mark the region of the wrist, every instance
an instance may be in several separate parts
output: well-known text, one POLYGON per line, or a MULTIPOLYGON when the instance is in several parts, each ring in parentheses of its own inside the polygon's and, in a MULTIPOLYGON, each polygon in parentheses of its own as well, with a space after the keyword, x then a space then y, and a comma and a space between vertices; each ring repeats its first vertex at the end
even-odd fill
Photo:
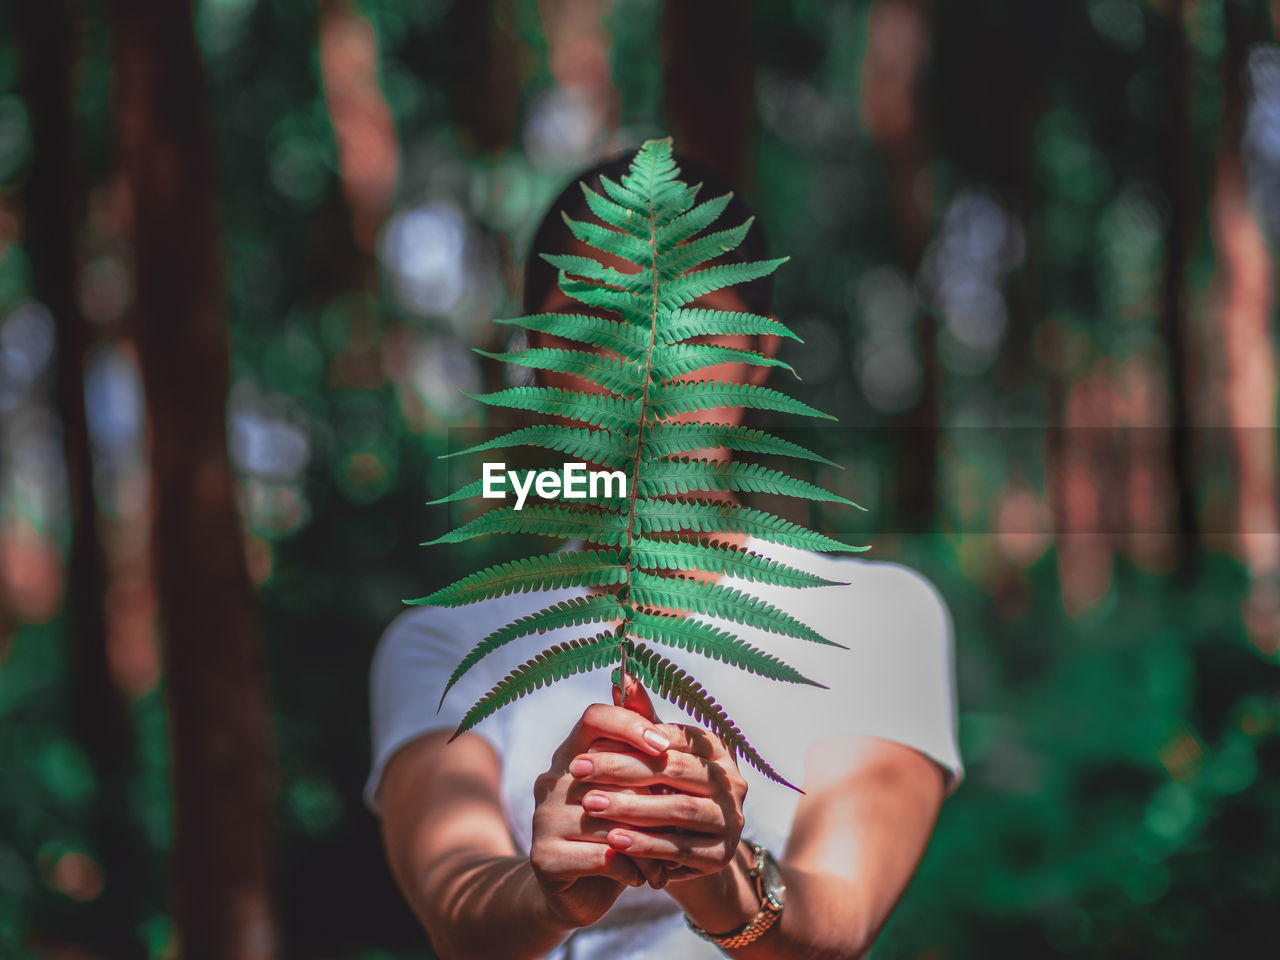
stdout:
POLYGON ((753 861, 749 848, 740 840, 734 856, 728 865, 716 873, 688 880, 674 881, 666 888, 673 898, 679 903, 690 920, 711 933, 721 933, 740 928, 756 916, 762 905, 750 869, 753 861))
POLYGON ((581 926, 572 916, 563 912, 563 899, 557 896, 546 887, 529 860, 525 862, 530 874, 534 918, 538 926, 547 936, 555 938, 557 942, 570 934, 581 926))

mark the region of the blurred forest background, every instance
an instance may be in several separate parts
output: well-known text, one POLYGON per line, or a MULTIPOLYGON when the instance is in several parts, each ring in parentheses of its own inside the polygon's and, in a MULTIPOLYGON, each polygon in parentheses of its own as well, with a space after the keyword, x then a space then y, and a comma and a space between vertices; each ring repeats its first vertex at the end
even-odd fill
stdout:
POLYGON ((1277 518, 1275 260, 1280 231, 1280 8, 1253 0, 792 0, 786 3, 652 0, 12 0, 0 8, 0 958, 428 958, 431 952, 385 868, 376 821, 359 800, 369 760, 366 674, 376 638, 401 604, 512 550, 510 541, 424 550, 451 518, 423 502, 456 487, 449 432, 486 425, 486 413, 461 393, 503 383, 468 347, 499 345, 492 317, 516 314, 525 247, 546 203, 583 165, 659 134, 743 184, 779 254, 777 310, 804 339, 786 357, 805 379, 786 390, 841 418, 812 441, 848 469, 815 479, 871 508, 866 514, 800 505, 808 522, 927 572, 955 614, 965 784, 946 805, 923 865, 876 947, 879 958, 1280 956, 1280 538, 1277 518))

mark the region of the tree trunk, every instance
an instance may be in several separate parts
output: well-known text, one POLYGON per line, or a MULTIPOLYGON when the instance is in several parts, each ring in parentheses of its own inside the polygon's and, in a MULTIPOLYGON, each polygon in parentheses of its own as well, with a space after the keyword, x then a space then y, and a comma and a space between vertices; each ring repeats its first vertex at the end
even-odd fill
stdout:
POLYGON ((1190 51, 1186 33, 1184 0, 1171 0, 1167 11, 1174 30, 1172 60, 1168 76, 1169 107, 1165 190, 1170 202, 1170 218, 1160 314, 1160 326, 1167 353, 1170 396, 1170 460, 1175 492, 1175 510, 1179 548, 1178 566, 1183 575, 1191 574, 1200 540, 1194 500, 1194 466, 1192 459, 1188 371, 1186 270, 1192 227, 1192 178, 1190 96, 1190 51))
POLYGON ((1245 66, 1250 41, 1263 39, 1257 24, 1245 24, 1240 10, 1229 4, 1224 7, 1227 44, 1223 67, 1224 101, 1210 214, 1218 268, 1220 342, 1225 354, 1225 398, 1237 465, 1237 525, 1241 555, 1254 583, 1244 614, 1254 641, 1268 653, 1275 653, 1280 609, 1277 580, 1280 575, 1280 520, 1277 507, 1276 360, 1270 325, 1275 302, 1272 257, 1250 202, 1241 146, 1245 117, 1245 66))
POLYGON ((463 147, 470 155, 497 156, 506 152, 518 136, 521 105, 521 79, 524 50, 512 23, 511 0, 472 0, 451 7, 449 27, 454 65, 450 71, 453 113, 463 147))
POLYGON ((111 677, 106 640, 105 563, 99 534, 84 392, 84 358, 90 337, 75 295, 77 273, 76 229, 83 201, 71 96, 76 42, 74 23, 65 0, 17 5, 17 26, 22 38, 23 81, 31 118, 34 156, 24 190, 26 247, 29 253, 35 291, 51 312, 57 333, 57 407, 62 424, 71 536, 64 606, 71 652, 71 709, 73 726, 93 768, 99 789, 91 815, 90 833, 107 880, 102 894, 86 909, 84 935, 90 945, 114 958, 146 956, 135 929, 141 921, 138 885, 145 863, 146 844, 132 818, 126 788, 133 766, 133 738, 127 703, 111 677))
POLYGON ((227 455, 225 409, 229 383, 229 338, 226 324, 224 268, 216 203, 215 155, 201 55, 195 41, 191 4, 164 0, 116 0, 111 4, 118 151, 132 200, 140 358, 150 420, 154 564, 166 674, 175 812, 171 889, 183 960, 266 960, 277 955, 277 941, 271 895, 274 757, 254 599, 245 560, 234 480, 227 455))
POLYGON ((720 173, 749 195, 754 189, 753 147, 754 79, 753 36, 750 5, 738 0, 701 0, 695 3, 679 0, 663 2, 660 27, 662 58, 664 119, 677 152, 696 158, 720 173))
MULTIPOLYGON (((930 46, 930 20, 922 0, 875 0, 868 15, 868 37, 861 78, 861 117, 882 156, 900 264, 909 275, 915 274, 921 264, 931 229, 933 186, 930 165, 932 149, 920 86, 930 46)), ((921 393, 916 403, 894 422, 896 522, 906 529, 927 529, 936 511, 941 373, 937 352, 937 322, 932 312, 923 309, 916 318, 921 362, 921 393)))

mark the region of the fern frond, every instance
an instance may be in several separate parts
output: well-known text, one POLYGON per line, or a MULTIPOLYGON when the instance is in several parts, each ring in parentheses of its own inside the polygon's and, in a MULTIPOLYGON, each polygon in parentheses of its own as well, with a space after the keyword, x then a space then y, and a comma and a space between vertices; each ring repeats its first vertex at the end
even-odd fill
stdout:
POLYGON ((588 281, 573 279, 561 271, 559 285, 563 293, 588 306, 616 312, 629 322, 643 324, 649 321, 650 311, 645 298, 639 295, 588 281))
POLYGON ((802 793, 800 789, 777 773, 759 754, 720 706, 700 684, 669 660, 642 644, 637 644, 631 654, 629 665, 633 674, 646 687, 664 699, 687 711, 718 736, 734 753, 739 753, 754 767, 771 780, 802 793))
POLYGON ((708 293, 761 278, 770 274, 789 259, 784 257, 770 260, 714 266, 680 276, 662 287, 659 303, 660 308, 673 309, 684 305, 708 293))
POLYGON ((473 666, 490 653, 513 640, 535 633, 542 633, 548 630, 591 623, 608 622, 622 617, 623 607, 611 593, 559 602, 536 613, 518 619, 492 632, 470 651, 452 674, 441 696, 439 710, 447 693, 473 666))
POLYGON ((457 529, 420 545, 463 542, 479 536, 498 533, 519 533, 568 538, 579 538, 606 546, 617 546, 626 539, 627 518, 624 514, 586 507, 573 507, 538 503, 518 510, 513 506, 495 508, 457 529))
POLYGON ((648 217, 631 210, 604 197, 582 184, 584 196, 591 212, 605 223, 617 228, 646 243, 650 240, 650 222, 648 217))
POLYGON ((661 313, 657 333, 658 342, 665 344, 672 344, 697 336, 722 335, 772 335, 804 342, 784 324, 771 318, 751 313, 693 308, 682 308, 661 313))
POLYGON ((649 201, 644 193, 635 191, 601 174, 600 178, 601 184, 605 191, 614 201, 635 213, 647 218, 649 214, 649 201))
POLYGON ((712 573, 721 573, 752 581, 763 582, 779 586, 800 588, 821 586, 844 585, 798 569, 778 561, 767 559, 747 550, 726 543, 679 540, 656 540, 642 537, 633 541, 632 558, 636 567, 649 570, 680 570, 697 569, 712 573))
POLYGON ((751 351, 708 344, 680 344, 655 346, 651 368, 651 376, 658 380, 670 380, 689 372, 718 364, 737 362, 759 366, 782 367, 800 379, 794 369, 783 361, 751 351))
MULTIPOLYGON (((523 386, 475 397, 479 402, 571 421, 520 429, 461 451, 466 453, 533 444, 625 473, 629 496, 495 508, 432 543, 457 542, 488 534, 519 533, 581 538, 594 548, 502 565, 461 580, 420 601, 451 605, 555 585, 608 588, 606 595, 571 598, 494 629, 470 651, 448 681, 446 692, 475 664, 516 638, 542 631, 616 620, 616 629, 550 648, 509 674, 466 713, 458 733, 545 683, 611 663, 635 674, 651 690, 688 710, 766 775, 786 785, 696 681, 641 641, 666 644, 717 659, 768 678, 822 686, 727 629, 697 620, 703 614, 786 636, 830 644, 820 633, 782 609, 747 592, 684 575, 698 570, 781 587, 830 586, 833 581, 709 535, 746 535, 806 551, 861 550, 761 510, 709 499, 712 491, 754 491, 858 506, 818 486, 763 465, 704 460, 694 454, 716 448, 832 462, 796 444, 756 429, 706 422, 674 423, 677 416, 730 407, 835 419, 781 392, 749 384, 683 378, 722 364, 793 368, 761 351, 697 341, 718 336, 774 336, 800 340, 786 325, 769 316, 691 306, 704 295, 771 275, 787 258, 746 262, 725 259, 746 241, 752 221, 712 230, 731 201, 731 193, 699 202, 700 185, 685 184, 667 139, 646 141, 619 182, 602 176, 601 194, 581 184, 592 221, 562 215, 567 230, 588 248, 620 260, 546 253, 564 295, 590 307, 576 314, 544 314, 499 321, 570 341, 582 348, 543 347, 481 354, 499 361, 581 377, 602 390, 598 393, 523 386)), ((437 502, 458 500, 482 491, 477 481, 437 502)))
MULTIPOLYGON (((538 425, 518 429, 496 438, 476 444, 462 450, 440 455, 443 459, 490 450, 528 445, 540 447, 612 468, 620 467, 633 459, 634 439, 631 433, 614 433, 605 429, 577 428, 559 425, 538 425)), ((471 496, 479 492, 479 486, 472 484, 476 489, 471 496)))
POLYGON ((621 584, 627 575, 618 551, 585 550, 561 552, 502 563, 471 574, 420 599, 404 601, 409 604, 449 607, 464 605, 491 598, 536 590, 584 586, 591 587, 621 584))
MULTIPOLYGON (((479 496, 483 493, 483 478, 471 482, 456 491, 447 495, 427 502, 428 505, 436 505, 468 499, 479 496)), ((522 468, 514 471, 518 476, 521 484, 527 481, 528 474, 534 471, 526 468, 522 468)))
POLYGON ((740 407, 769 410, 782 413, 805 415, 830 420, 836 418, 779 391, 750 384, 702 380, 659 384, 650 390, 649 411, 656 418, 663 419, 692 411, 728 407, 740 407))
POLYGON ((617 660, 619 643, 613 631, 607 631, 592 638, 572 641, 552 647, 518 667, 500 681, 468 711, 451 737, 450 742, 502 707, 542 686, 578 673, 582 673, 609 665, 617 660))
POLYGON ((820 456, 795 443, 776 437, 761 430, 740 426, 710 423, 660 422, 647 425, 644 443, 644 460, 654 460, 689 451, 722 447, 737 451, 798 457, 836 467, 840 465, 820 456))
POLYGON ((643 269, 635 273, 623 273, 612 267, 607 267, 590 258, 565 254, 541 254, 543 259, 565 273, 608 285, 633 294, 639 295, 649 292, 652 287, 651 271, 643 269))
POLYGON ((633 569, 631 576, 629 599, 641 606, 660 608, 666 607, 711 615, 771 632, 847 649, 843 645, 827 639, 817 631, 769 603, 740 590, 681 576, 660 576, 633 569))
POLYGON ((592 222, 575 220, 562 211, 562 218, 575 238, 601 251, 617 255, 630 262, 637 263, 645 262, 652 254, 648 244, 630 234, 608 228, 592 222))
POLYGON ((717 220, 727 207, 732 197, 731 193, 708 200, 694 207, 669 223, 658 228, 653 237, 655 247, 659 256, 667 256, 676 251, 679 245, 717 220))
POLYGON ((786 682, 806 684, 826 688, 823 684, 809 679, 781 660, 746 643, 734 635, 708 624, 681 616, 642 610, 632 614, 629 621, 630 632, 637 638, 652 640, 666 645, 689 650, 743 669, 749 672, 786 682))
POLYGON ((711 533, 743 533, 796 549, 825 552, 842 551, 862 551, 870 548, 846 544, 761 510, 721 502, 679 498, 668 500, 638 499, 636 503, 636 526, 641 533, 655 533, 685 531, 711 533))
POLYGON ((856 507, 856 503, 813 484, 757 464, 683 458, 644 463, 635 484, 640 495, 654 498, 666 495, 703 491, 719 490, 766 493, 818 501, 837 502, 856 507))
POLYGON ((633 399, 602 394, 553 388, 518 386, 491 393, 474 395, 463 391, 464 395, 485 404, 524 410, 547 416, 563 417, 612 430, 623 431, 635 426, 639 404, 633 399))
POLYGON ((498 324, 520 326, 532 331, 544 333, 596 346, 616 353, 623 358, 635 362, 643 362, 647 352, 649 336, 648 331, 637 326, 598 316, 571 314, 539 314, 519 318, 495 320, 498 324))
POLYGON ((669 280, 679 276, 686 271, 733 250, 740 246, 749 231, 755 218, 750 218, 738 227, 706 235, 678 247, 662 260, 659 275, 661 280, 669 280))
POLYGON ((634 363, 624 362, 610 356, 586 351, 545 348, 528 349, 515 352, 496 353, 473 347, 476 353, 489 358, 530 368, 570 374, 591 381, 614 393, 630 398, 640 391, 643 381, 643 374, 634 363))

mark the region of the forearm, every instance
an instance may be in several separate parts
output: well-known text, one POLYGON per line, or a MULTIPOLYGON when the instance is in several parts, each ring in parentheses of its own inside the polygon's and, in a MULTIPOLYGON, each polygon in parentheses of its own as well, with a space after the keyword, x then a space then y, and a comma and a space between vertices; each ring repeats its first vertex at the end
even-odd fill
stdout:
MULTIPOLYGON (((779 920, 751 945, 728 951, 729 955, 747 960, 851 960, 866 954, 883 920, 874 901, 849 879, 783 864, 779 865, 787 887, 786 903, 779 920)), ((754 918, 761 905, 753 883, 748 877, 742 852, 720 875, 670 885, 668 889, 696 925, 721 935, 744 925, 754 918)))
POLYGON ((459 852, 433 864, 412 898, 412 906, 430 935, 433 947, 441 960, 469 960, 476 957, 501 957, 513 960, 532 960, 546 954, 571 932, 572 926, 552 914, 527 856, 497 856, 459 852))

